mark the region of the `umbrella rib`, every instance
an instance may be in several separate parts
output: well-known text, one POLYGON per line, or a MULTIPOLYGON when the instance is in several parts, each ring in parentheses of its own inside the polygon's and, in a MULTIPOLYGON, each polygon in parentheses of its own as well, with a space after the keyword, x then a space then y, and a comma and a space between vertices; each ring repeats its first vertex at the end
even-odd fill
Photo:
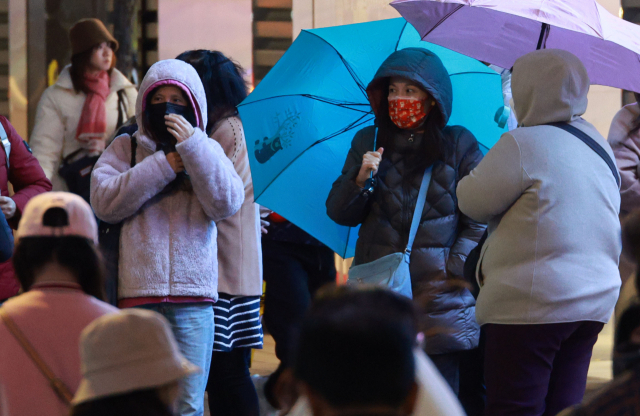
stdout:
POLYGON ((450 17, 455 13, 464 7, 464 5, 458 5, 457 7, 446 15, 439 21, 423 36, 422 37, 423 41, 426 36, 427 36, 442 24, 446 20, 450 17))
POLYGON ((348 63, 339 51, 331 44, 316 34, 310 31, 306 32, 309 33, 317 37, 323 41, 329 46, 334 49, 334 50, 341 60, 345 66, 347 70, 365 97, 367 97, 366 92, 366 88, 355 72, 348 63))
POLYGON ((313 95, 309 94, 286 94, 284 95, 272 96, 261 99, 256 100, 248 103, 240 103, 237 107, 249 105, 260 102, 272 99, 289 97, 298 96, 308 98, 328 104, 337 106, 341 108, 347 109, 359 112, 370 113, 370 111, 366 111, 360 110, 352 107, 357 106, 363 106, 368 107, 371 105, 367 103, 367 104, 352 102, 340 102, 340 101, 313 95))
POLYGON ((366 116, 366 114, 360 118, 342 129, 314 142, 311 145, 301 152, 292 160, 267 184, 259 195, 255 196, 256 202, 264 193, 279 177, 285 171, 295 162, 303 155, 309 150, 315 146, 323 142, 331 139, 337 136, 362 125, 369 121, 369 119, 362 121, 366 116))
POLYGON ((400 42, 408 24, 409 24, 408 21, 407 22, 405 18, 405 22, 401 31, 400 32, 400 36, 399 36, 394 49, 396 51, 398 51, 398 49, 400 42))
POLYGON ((360 110, 353 108, 353 106, 362 106, 370 108, 370 104, 357 103, 341 102, 337 100, 333 100, 323 97, 306 94, 301 94, 302 96, 321 102, 328 104, 337 106, 343 108, 349 109, 355 111, 362 112, 367 114, 372 111, 368 111, 360 110))

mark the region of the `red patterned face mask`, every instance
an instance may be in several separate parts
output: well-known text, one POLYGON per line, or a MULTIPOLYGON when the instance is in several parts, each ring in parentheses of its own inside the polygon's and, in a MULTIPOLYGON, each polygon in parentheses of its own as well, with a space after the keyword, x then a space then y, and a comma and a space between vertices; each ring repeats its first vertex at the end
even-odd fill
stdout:
POLYGON ((420 126, 428 114, 426 103, 426 99, 422 100, 410 97, 398 97, 394 98, 389 98, 389 114, 392 122, 402 129, 413 129, 420 126))

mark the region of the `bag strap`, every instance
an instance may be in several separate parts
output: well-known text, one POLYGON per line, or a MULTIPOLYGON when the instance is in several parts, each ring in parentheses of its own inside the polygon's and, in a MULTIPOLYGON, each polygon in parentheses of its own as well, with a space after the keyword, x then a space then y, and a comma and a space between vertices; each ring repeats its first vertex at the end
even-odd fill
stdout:
POLYGON ((124 123, 124 111, 127 109, 123 106, 125 106, 124 101, 125 92, 123 88, 117 91, 118 101, 117 105, 118 109, 118 116, 117 121, 116 130, 120 128, 124 123))
POLYGON ((415 209, 412 220, 407 246, 404 253, 410 255, 420 222, 421 216, 426 200, 427 191, 431 180, 433 165, 427 168, 424 173, 417 200, 415 209))
POLYGON ((133 168, 136 164, 137 143, 137 141, 136 137, 131 136, 130 140, 131 142, 131 156, 130 167, 133 168))
POLYGON ((36 366, 49 382, 52 388, 61 401, 67 405, 70 405, 73 395, 68 387, 64 383, 62 380, 58 379, 52 371, 46 364, 12 319, 9 316, 4 308, 0 308, 0 317, 7 328, 21 346, 27 355, 29 356, 36 366))
POLYGON ((567 123, 558 122, 556 123, 549 123, 548 125, 559 128, 575 136, 582 141, 594 151, 603 159, 610 169, 617 183, 618 187, 620 187, 620 179, 616 165, 604 148, 597 143, 594 139, 581 130, 567 123))
POLYGON ((11 143, 8 138, 8 136, 4 127, 2 123, 0 123, 0 139, 5 152, 6 160, 6 166, 8 170, 10 167, 10 161, 11 143))

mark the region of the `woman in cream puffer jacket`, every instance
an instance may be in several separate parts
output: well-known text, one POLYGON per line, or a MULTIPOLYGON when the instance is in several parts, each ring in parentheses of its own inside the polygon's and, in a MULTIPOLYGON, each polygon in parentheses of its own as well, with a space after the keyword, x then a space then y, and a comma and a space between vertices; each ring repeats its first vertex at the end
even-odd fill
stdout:
POLYGON ((104 102, 106 113, 106 127, 102 140, 102 149, 118 127, 118 123, 122 123, 134 115, 137 92, 134 85, 119 71, 113 67, 115 61, 113 56, 119 45, 98 19, 84 19, 75 24, 70 33, 73 50, 72 64, 65 67, 54 84, 45 90, 38 105, 34 128, 29 140, 34 155, 38 160, 48 179, 52 182, 54 191, 67 191, 67 185, 57 173, 63 159, 81 149, 83 145, 76 137, 79 124, 87 96, 82 90, 81 79, 72 77, 72 65, 90 71, 93 67, 93 60, 101 57, 100 44, 107 42, 111 51, 111 68, 108 72, 109 78, 109 91, 104 102))

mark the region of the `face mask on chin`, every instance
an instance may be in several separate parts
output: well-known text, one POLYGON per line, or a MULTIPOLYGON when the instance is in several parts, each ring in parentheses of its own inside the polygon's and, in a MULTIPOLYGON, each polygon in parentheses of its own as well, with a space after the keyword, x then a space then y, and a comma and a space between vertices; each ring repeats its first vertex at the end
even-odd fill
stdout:
POLYGON ((155 139, 167 154, 167 150, 175 150, 175 146, 177 142, 176 138, 169 132, 166 124, 165 115, 172 114, 177 114, 182 116, 195 128, 197 125, 194 110, 189 106, 183 106, 171 103, 163 102, 165 103, 152 104, 148 105, 149 127, 155 139))
POLYGON ((411 97, 397 97, 388 99, 389 107, 389 117, 398 128, 411 130, 419 127, 425 120, 431 108, 427 106, 427 99, 421 100, 411 97))

